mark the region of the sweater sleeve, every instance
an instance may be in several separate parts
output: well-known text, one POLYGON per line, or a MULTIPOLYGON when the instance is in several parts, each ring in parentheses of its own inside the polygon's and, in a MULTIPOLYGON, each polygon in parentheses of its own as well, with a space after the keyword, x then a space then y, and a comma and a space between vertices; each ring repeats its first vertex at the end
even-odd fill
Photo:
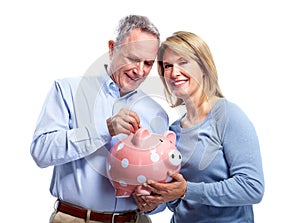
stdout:
POLYGON ((221 181, 205 183, 188 182, 187 188, 186 199, 196 200, 204 204, 220 207, 231 206, 251 205, 260 202, 263 196, 264 190, 264 181, 260 149, 258 138, 254 126, 242 110, 237 106, 233 104, 227 104, 224 133, 222 135, 222 141, 224 157, 228 166, 228 178, 221 181))

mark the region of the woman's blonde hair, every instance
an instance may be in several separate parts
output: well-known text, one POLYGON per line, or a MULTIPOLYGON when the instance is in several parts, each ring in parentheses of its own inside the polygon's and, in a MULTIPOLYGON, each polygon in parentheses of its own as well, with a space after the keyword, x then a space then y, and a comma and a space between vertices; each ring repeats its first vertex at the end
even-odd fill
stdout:
POLYGON ((166 39, 161 45, 159 49, 157 58, 158 62, 158 72, 161 79, 164 85, 165 89, 165 94, 168 101, 171 107, 175 107, 179 105, 183 104, 183 100, 173 95, 172 94, 167 86, 164 76, 163 57, 164 53, 167 48, 177 53, 183 57, 189 59, 195 60, 199 65, 203 73, 203 89, 204 93, 208 98, 212 96, 224 97, 220 89, 218 82, 218 76, 215 64, 210 50, 208 46, 200 37, 193 33, 184 31, 178 31, 171 36, 166 39))

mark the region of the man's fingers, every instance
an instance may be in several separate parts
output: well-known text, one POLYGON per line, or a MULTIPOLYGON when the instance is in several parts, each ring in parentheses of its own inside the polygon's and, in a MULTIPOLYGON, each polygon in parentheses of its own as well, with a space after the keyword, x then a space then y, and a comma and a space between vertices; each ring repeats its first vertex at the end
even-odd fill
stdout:
POLYGON ((120 111, 120 115, 122 118, 122 120, 130 124, 132 128, 133 129, 129 129, 133 131, 130 132, 134 132, 138 130, 140 126, 140 120, 137 114, 134 112, 130 110, 126 109, 121 109, 120 111))
POLYGON ((129 124, 130 124, 132 128, 132 132, 136 132, 139 128, 139 125, 133 117, 129 117, 129 124))
POLYGON ((173 178, 173 181, 184 181, 184 179, 182 175, 178 173, 173 173, 175 172, 168 171, 168 175, 173 178))
POLYGON ((161 183, 150 181, 149 181, 146 183, 142 185, 148 190, 155 194, 160 194, 164 191, 166 190, 166 185, 165 183, 161 183))
POLYGON ((126 109, 121 109, 119 112, 112 117, 107 120, 107 123, 110 134, 113 136, 120 134, 125 134, 129 135, 130 133, 134 133, 141 127, 140 122, 138 115, 134 112, 130 110, 126 109))
POLYGON ((130 123, 133 127, 134 131, 134 132, 138 130, 140 127, 140 121, 139 117, 135 112, 131 111, 129 111, 130 123))

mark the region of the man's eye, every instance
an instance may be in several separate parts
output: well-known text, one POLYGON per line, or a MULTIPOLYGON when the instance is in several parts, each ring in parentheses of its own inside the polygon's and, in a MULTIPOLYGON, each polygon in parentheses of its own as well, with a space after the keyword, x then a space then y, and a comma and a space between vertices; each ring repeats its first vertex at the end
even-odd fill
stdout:
POLYGON ((154 62, 155 61, 145 61, 144 64, 148 66, 153 66, 154 62))
POLYGON ((140 59, 137 58, 127 57, 130 61, 135 62, 140 62, 140 59))

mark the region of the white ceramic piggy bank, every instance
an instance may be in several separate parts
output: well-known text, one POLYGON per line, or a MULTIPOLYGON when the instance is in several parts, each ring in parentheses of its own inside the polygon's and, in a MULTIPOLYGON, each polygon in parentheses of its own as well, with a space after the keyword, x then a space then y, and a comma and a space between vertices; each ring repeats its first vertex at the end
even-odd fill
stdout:
POLYGON ((163 134, 158 134, 150 133, 146 128, 140 128, 135 134, 131 134, 127 137, 117 142, 111 150, 107 160, 107 174, 115 189, 115 197, 129 197, 136 188, 139 194, 147 195, 151 194, 147 191, 143 190, 140 185, 149 179, 161 182, 168 182, 172 179, 166 174, 169 170, 173 172, 179 172, 182 158, 180 153, 175 146, 176 138, 175 133, 171 131, 168 131, 163 134))

